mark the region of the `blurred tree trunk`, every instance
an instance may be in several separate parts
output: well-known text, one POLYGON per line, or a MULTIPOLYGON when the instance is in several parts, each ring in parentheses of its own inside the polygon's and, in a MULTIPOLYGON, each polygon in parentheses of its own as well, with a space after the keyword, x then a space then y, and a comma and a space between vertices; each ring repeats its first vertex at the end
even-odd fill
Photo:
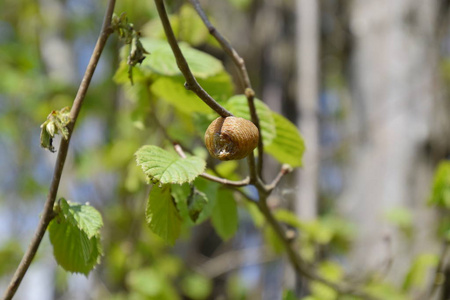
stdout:
POLYGON ((432 164, 425 150, 430 138, 433 106, 438 101, 435 96, 438 46, 435 33, 438 1, 408 0, 369 0, 352 2, 351 29, 354 36, 354 48, 351 59, 351 90, 353 101, 351 116, 351 130, 355 135, 350 145, 349 166, 346 176, 347 184, 341 199, 341 208, 345 216, 358 226, 358 235, 351 258, 351 265, 357 269, 381 270, 392 257, 394 260, 390 275, 394 278, 404 274, 412 256, 425 249, 429 252, 433 243, 432 215, 425 205, 428 196, 432 171, 432 164), (402 240, 402 235, 386 220, 385 213, 399 207, 410 209, 413 215, 413 220, 420 220, 420 224, 412 224, 414 239, 409 241, 402 240))
POLYGON ((295 201, 295 210, 297 215, 303 219, 314 219, 317 214, 317 198, 319 159, 318 126, 318 105, 319 83, 319 3, 315 0, 302 0, 296 2, 296 12, 297 18, 296 35, 297 57, 297 90, 298 124, 301 132, 305 140, 306 147, 306 151, 303 158, 303 168, 297 172, 297 182, 298 192, 295 201))

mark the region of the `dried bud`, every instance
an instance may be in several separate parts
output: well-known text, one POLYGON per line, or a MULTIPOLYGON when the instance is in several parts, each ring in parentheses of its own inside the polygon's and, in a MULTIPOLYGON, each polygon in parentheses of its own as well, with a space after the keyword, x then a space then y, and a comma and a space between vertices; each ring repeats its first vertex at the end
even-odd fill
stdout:
POLYGON ((259 132, 256 126, 252 122, 242 118, 236 117, 219 117, 210 124, 205 134, 205 141, 206 147, 211 155, 212 156, 221 160, 235 160, 242 159, 249 155, 254 150, 258 144, 259 136, 259 132))

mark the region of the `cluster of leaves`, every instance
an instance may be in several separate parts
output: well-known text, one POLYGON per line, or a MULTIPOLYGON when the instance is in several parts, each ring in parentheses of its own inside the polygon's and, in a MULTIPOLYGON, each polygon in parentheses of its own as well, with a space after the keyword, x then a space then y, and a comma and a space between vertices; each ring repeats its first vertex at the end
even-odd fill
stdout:
MULTIPOLYGON (((216 230, 221 237, 226 239, 232 236, 237 227, 237 209, 233 194, 228 190, 222 188, 217 184, 197 177, 205 171, 207 155, 202 142, 204 132, 211 121, 218 116, 194 94, 183 87, 184 79, 181 75, 171 50, 158 23, 150 23, 144 27, 141 43, 151 54, 135 69, 134 86, 130 86, 127 76, 127 63, 123 60, 115 76, 116 82, 122 84, 128 96, 138 102, 140 111, 159 110, 173 113, 177 120, 167 125, 165 131, 174 140, 193 148, 195 155, 185 158, 177 157, 170 144, 168 150, 155 146, 143 146, 136 153, 137 164, 143 169, 149 183, 154 183, 147 205, 147 222, 152 230, 172 245, 180 233, 180 227, 200 223, 211 217, 216 230)), ((221 62, 213 56, 193 48, 186 43, 180 43, 180 47, 194 75, 205 90, 220 103, 238 117, 250 119, 250 115, 246 97, 242 95, 233 95, 233 85, 221 62)), ((270 154, 280 162, 296 167, 301 166, 301 159, 304 149, 303 141, 295 125, 282 116, 272 111, 261 101, 256 98, 256 108, 261 120, 261 129, 266 152, 270 154)), ((180 35, 182 28, 178 26, 184 16, 192 16, 196 12, 188 6, 182 6, 179 16, 172 16, 171 21, 180 35)), ((194 44, 209 43, 207 30, 205 35, 195 34, 195 40, 188 35, 182 36, 194 44)), ((191 24, 194 33, 198 33, 205 27, 200 23, 191 24)), ((235 162, 227 164, 233 168, 228 174, 233 174, 239 164, 235 162)), ((155 119, 161 116, 159 112, 152 115, 155 119)), ((212 162, 216 168, 222 168, 216 162, 212 162)), ((145 121, 146 115, 140 115, 145 121)))
POLYGON ((133 84, 132 68, 143 61, 148 53, 143 46, 140 40, 140 32, 135 30, 133 24, 129 23, 125 13, 123 13, 119 16, 113 15, 111 27, 117 33, 119 37, 126 45, 130 45, 129 54, 127 60, 127 64, 129 65, 128 74, 129 79, 133 84))
MULTIPOLYGON (((238 207, 232 191, 200 177, 203 172, 220 173, 223 177, 238 180, 239 162, 218 163, 208 158, 201 142, 204 131, 216 115, 192 93, 183 87, 184 80, 179 71, 171 50, 164 38, 158 23, 151 22, 147 24, 142 39, 123 15, 114 19, 116 29, 127 45, 123 50, 123 59, 115 76, 116 82, 122 85, 127 96, 135 105, 135 110, 131 114, 133 129, 139 129, 147 135, 150 142, 155 144, 155 136, 148 132, 149 122, 162 127, 154 131, 164 131, 166 147, 150 145, 142 146, 135 142, 119 141, 106 152, 110 161, 119 161, 127 170, 128 176, 124 183, 125 189, 131 192, 137 190, 143 177, 124 157, 135 152, 137 165, 142 169, 146 182, 153 185, 146 201, 145 219, 151 231, 171 245, 191 227, 209 219, 217 233, 224 240, 231 238, 238 228, 238 207), (177 140, 193 153, 186 158, 179 157, 172 148, 171 140, 177 140), (133 80, 130 72, 132 66, 136 66, 133 80), (144 55, 148 50, 151 54, 143 61, 144 55), (210 169, 206 168, 208 160, 210 169)), ((100 240, 101 216, 93 207, 74 203, 61 199, 55 209, 56 216, 49 226, 50 237, 57 262, 67 271, 87 274, 98 264, 102 251, 100 240)), ((230 78, 219 60, 190 46, 205 43, 215 47, 201 23, 189 22, 190 30, 181 25, 183 19, 196 13, 187 6, 183 6, 178 15, 170 17, 178 35, 190 44, 181 43, 181 48, 195 76, 208 93, 237 116, 251 119, 245 95, 233 95, 234 88, 230 78)), ((287 210, 280 209, 275 212, 276 219, 299 234, 298 238, 302 245, 300 250, 302 258, 309 263, 317 265, 318 274, 332 282, 338 283, 345 280, 343 268, 333 261, 321 261, 321 250, 336 244, 347 245, 352 236, 348 224, 336 219, 326 218, 311 222, 303 222, 287 210)), ((272 111, 261 101, 256 98, 256 108, 261 120, 261 130, 266 152, 281 163, 299 168, 304 148, 303 141, 295 126, 284 117, 272 111)), ((154 266, 134 270, 125 276, 127 286, 142 298, 177 299, 175 290, 168 287, 180 271, 182 264, 172 256, 164 256, 160 259, 154 266)), ((412 288, 423 285, 425 270, 437 264, 437 257, 426 254, 417 258, 406 276, 401 291, 380 280, 370 280, 365 289, 381 299, 407 299, 406 295, 412 288)), ((449 209, 449 189, 450 168, 448 164, 438 169, 430 203, 449 209)), ((181 285, 184 294, 195 299, 204 299, 209 295, 211 287, 207 279, 196 274, 183 277, 181 285)), ((50 139, 60 131, 64 137, 68 119, 64 119, 65 109, 55 113, 42 126, 41 141, 44 134, 46 148, 53 150, 50 139)), ((256 226, 262 229, 267 240, 277 253, 282 250, 282 245, 256 208, 251 204, 246 206, 256 226)), ((358 299, 350 297, 344 298, 331 288, 321 283, 312 283, 311 294, 305 300, 324 299, 358 299)), ((114 245, 110 260, 127 261, 125 245, 114 245)), ((411 223, 408 214, 397 213, 390 216, 406 227, 411 223)), ((294 299, 294 294, 288 291, 283 299, 294 299)), ((164 248, 163 244, 156 244, 158 248, 164 248)))
POLYGON ((40 139, 41 147, 46 148, 52 152, 56 152, 53 145, 53 139, 56 134, 61 133, 63 137, 67 140, 69 135, 69 131, 67 126, 70 122, 70 110, 68 106, 62 109, 57 111, 52 111, 48 116, 46 121, 40 126, 41 130, 40 139))

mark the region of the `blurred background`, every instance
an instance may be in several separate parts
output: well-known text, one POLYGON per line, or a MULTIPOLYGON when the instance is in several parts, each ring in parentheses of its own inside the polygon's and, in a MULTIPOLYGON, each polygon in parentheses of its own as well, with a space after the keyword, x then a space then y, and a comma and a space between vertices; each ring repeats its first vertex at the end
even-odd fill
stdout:
MULTIPOLYGON (((445 0, 296 0, 202 0, 202 4, 220 32, 227 37, 245 60, 257 97, 298 125, 305 139, 307 149, 302 170, 286 177, 271 199, 272 204, 290 208, 301 218, 340 229, 321 251, 321 255, 334 258, 356 281, 381 273, 395 285, 401 285, 401 280, 418 254, 440 254, 442 232, 450 227, 440 221, 448 211, 437 211, 427 206, 434 172, 439 162, 450 158, 450 54, 449 1, 445 0)), ((298 282, 285 260, 268 249, 246 210, 239 209, 240 224, 236 237, 222 242, 207 221, 186 234, 173 248, 168 247, 145 226, 144 210, 148 189, 134 163, 133 153, 152 136, 153 142, 163 140, 153 123, 142 124, 136 102, 112 79, 119 65, 120 42, 114 35, 109 42, 95 74, 74 133, 59 192, 73 201, 90 203, 101 211, 104 221, 103 238, 104 256, 101 264, 87 277, 68 274, 56 265, 48 238, 44 238, 36 258, 19 289, 16 299, 280 299, 284 289, 298 287, 298 282)), ((1 0, 0 5, 0 255, 0 291, 5 289, 34 232, 48 191, 56 155, 40 148, 39 127, 50 111, 71 105, 98 36, 107 1, 67 0, 1 0)), ((118 0, 115 13, 125 12, 143 36, 154 35, 155 22, 159 21, 152 1, 118 0)), ((220 49, 202 41, 208 32, 201 29, 196 35, 200 42, 188 40, 196 47, 221 59, 232 76, 237 77, 236 69, 220 49)), ((166 1, 172 14, 180 14, 188 1, 166 1)), ((274 178, 275 162, 269 161, 264 177, 274 178)), ((179 15, 180 29, 179 38, 183 41, 183 23, 193 19, 179 15)), ((243 93, 236 79, 235 93, 243 93)))

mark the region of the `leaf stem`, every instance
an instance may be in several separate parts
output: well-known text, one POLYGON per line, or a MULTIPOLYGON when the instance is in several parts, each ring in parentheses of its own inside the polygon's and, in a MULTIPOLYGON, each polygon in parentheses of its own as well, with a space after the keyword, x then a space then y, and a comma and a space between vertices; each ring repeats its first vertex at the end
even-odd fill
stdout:
MULTIPOLYGON (((239 76, 242 84, 245 90, 245 95, 247 98, 252 122, 253 122, 260 132, 260 121, 255 106, 254 101, 255 93, 251 85, 250 79, 248 74, 244 60, 220 32, 212 25, 200 4, 198 0, 188 0, 192 5, 212 36, 218 41, 224 51, 232 60, 239 71, 239 76)), ((262 134, 259 135, 258 150, 258 154, 257 173, 259 177, 262 177, 263 161, 263 147, 262 134)))
POLYGON ((157 8, 158 13, 170 46, 175 57, 178 67, 182 73, 186 81, 185 86, 187 89, 192 91, 212 109, 217 112, 220 116, 224 117, 233 116, 233 114, 227 110, 214 100, 199 84, 192 73, 186 60, 180 48, 176 39, 171 25, 167 14, 163 0, 155 0, 155 4, 157 8))
POLYGON ((68 125, 69 132, 67 140, 62 137, 53 174, 52 180, 39 224, 29 246, 26 251, 7 288, 3 296, 3 300, 8 300, 13 298, 25 275, 32 261, 35 256, 43 237, 50 222, 54 218, 53 208, 58 190, 69 146, 71 135, 76 121, 88 89, 91 80, 107 40, 112 31, 110 27, 115 4, 115 0, 109 0, 107 10, 103 22, 101 32, 81 83, 73 103, 70 115, 71 121, 68 125))
MULTIPOLYGON (((200 176, 211 181, 213 181, 227 186, 236 187, 240 187, 249 185, 250 181, 250 178, 248 177, 240 181, 234 181, 215 176, 207 173, 201 173, 200 176)), ((178 155, 182 158, 186 158, 186 154, 185 154, 183 149, 180 144, 176 143, 174 143, 174 148, 178 155)))

